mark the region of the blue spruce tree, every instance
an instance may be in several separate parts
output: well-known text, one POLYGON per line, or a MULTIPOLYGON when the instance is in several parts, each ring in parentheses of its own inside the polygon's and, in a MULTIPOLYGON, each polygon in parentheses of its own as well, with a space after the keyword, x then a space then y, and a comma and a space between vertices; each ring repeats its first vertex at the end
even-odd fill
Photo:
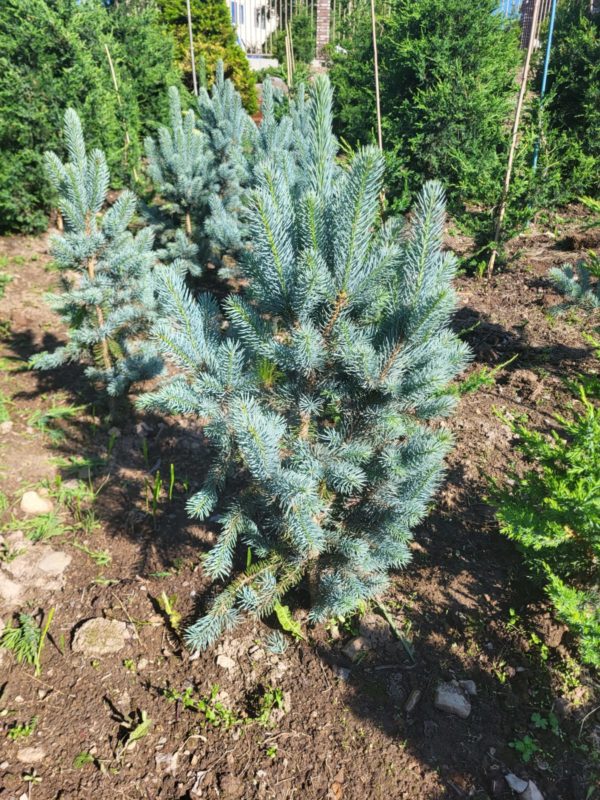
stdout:
POLYGON ((204 215, 208 196, 210 167, 206 139, 197 128, 195 115, 192 109, 183 114, 178 90, 172 86, 169 91, 170 128, 164 127, 160 128, 157 141, 147 136, 145 143, 149 174, 154 186, 160 195, 160 203, 150 207, 149 219, 161 239, 162 247, 156 255, 164 262, 178 262, 179 267, 197 277, 203 272, 198 259, 198 246, 194 243, 193 222, 204 215))
POLYGON ((230 295, 220 308, 212 295, 193 299, 176 269, 163 268, 158 278, 160 295, 170 321, 158 324, 155 334, 165 354, 179 367, 181 374, 141 400, 143 406, 200 417, 213 451, 203 486, 189 501, 188 512, 200 520, 218 512, 221 532, 203 565, 212 578, 227 581, 202 618, 187 630, 187 642, 192 649, 204 649, 247 614, 265 616, 291 587, 306 576, 311 590, 311 619, 317 621, 354 611, 361 602, 385 592, 390 570, 407 565, 412 528, 422 520, 443 472, 443 460, 452 442, 448 432, 430 421, 450 413, 456 397, 447 386, 467 362, 469 352, 448 326, 456 303, 452 283, 457 261, 442 249, 445 198, 438 183, 427 183, 416 202, 409 229, 381 219, 379 201, 384 170, 383 156, 372 147, 360 151, 345 169, 336 162, 337 144, 332 134, 331 91, 327 78, 317 78, 307 108, 306 139, 295 171, 288 159, 266 158, 257 169, 257 184, 247 210, 251 246, 241 264, 249 286, 246 296, 230 295), (252 566, 236 572, 236 550, 251 548, 252 566))
POLYGON ((98 150, 87 153, 80 120, 74 110, 65 113, 64 135, 70 161, 64 165, 55 153, 45 153, 47 173, 59 196, 59 206, 65 221, 65 234, 52 239, 51 253, 61 271, 61 293, 50 297, 51 302, 69 328, 67 344, 51 353, 39 353, 30 360, 36 369, 53 369, 67 362, 79 362, 85 365, 85 373, 89 380, 113 397, 125 394, 134 382, 155 376, 162 370, 162 361, 154 344, 147 339, 148 330, 158 317, 153 275, 156 259, 153 249, 153 234, 147 227, 134 235, 128 230, 135 214, 137 201, 133 193, 125 190, 108 210, 104 210, 110 177, 104 154, 98 150))
POLYGON ((256 167, 265 157, 294 152, 295 147, 294 126, 289 115, 276 120, 274 95, 271 81, 265 80, 262 106, 263 120, 258 127, 244 109, 241 98, 231 81, 224 78, 223 62, 219 62, 214 83, 210 92, 203 88, 198 99, 198 116, 192 110, 182 115, 179 97, 175 88, 170 91, 171 117, 170 128, 161 128, 157 142, 148 137, 146 144, 150 176, 160 201, 153 206, 150 220, 155 226, 164 248, 157 253, 162 260, 168 262, 177 259, 179 267, 196 277, 202 274, 204 263, 213 262, 222 277, 231 275, 247 246, 249 234, 248 195, 256 184, 256 167))

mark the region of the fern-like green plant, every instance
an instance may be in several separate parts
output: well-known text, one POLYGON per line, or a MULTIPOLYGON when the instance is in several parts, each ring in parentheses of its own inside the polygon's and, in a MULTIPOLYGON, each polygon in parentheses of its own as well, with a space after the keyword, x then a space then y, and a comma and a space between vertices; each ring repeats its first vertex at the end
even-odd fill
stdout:
POLYGON ((52 608, 49 613, 42 628, 38 626, 32 615, 22 613, 18 615, 18 624, 5 629, 0 636, 0 647, 13 651, 17 664, 26 663, 35 667, 35 676, 39 675, 41 671, 41 655, 47 634, 56 609, 52 608))
POLYGON ((519 436, 518 447, 531 467, 509 487, 494 487, 493 496, 498 506, 497 515, 501 532, 516 543, 523 554, 532 578, 544 587, 556 610, 557 616, 565 622, 579 638, 581 655, 585 662, 600 668, 600 410, 580 387, 579 394, 581 409, 570 417, 556 416, 562 428, 548 436, 529 429, 526 425, 511 423, 511 429, 519 436))

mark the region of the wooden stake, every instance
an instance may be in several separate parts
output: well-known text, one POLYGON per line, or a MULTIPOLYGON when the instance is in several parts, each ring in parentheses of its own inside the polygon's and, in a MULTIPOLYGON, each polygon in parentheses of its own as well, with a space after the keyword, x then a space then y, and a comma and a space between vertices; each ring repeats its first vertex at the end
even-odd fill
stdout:
POLYGON ((187 13, 188 27, 190 46, 190 52, 193 88, 194 95, 198 97, 198 85, 195 62, 192 21, 190 0, 186 0, 187 6, 187 13))
POLYGON ((518 132, 528 81, 532 54, 536 38, 537 24, 541 4, 541 0, 535 0, 532 18, 529 42, 523 72, 522 80, 516 107, 507 167, 502 192, 498 209, 498 214, 494 237, 494 245, 487 268, 487 278, 491 277, 493 273, 505 215, 512 174, 514 160, 518 138, 518 132))
MULTIPOLYGON (((105 49, 108 61, 119 108, 122 108, 122 100, 113 63, 108 45, 109 44, 105 43, 105 49)), ((127 156, 131 143, 126 122, 124 117, 125 148, 126 160, 127 162, 127 156)), ((132 168, 134 180, 138 182, 138 174, 134 165, 132 168)))
POLYGON ((372 33, 374 60, 375 93, 376 99, 377 127, 379 149, 383 151, 382 125, 380 96, 379 69, 378 64, 378 57, 377 36, 376 25, 375 0, 371 0, 371 11, 372 33))

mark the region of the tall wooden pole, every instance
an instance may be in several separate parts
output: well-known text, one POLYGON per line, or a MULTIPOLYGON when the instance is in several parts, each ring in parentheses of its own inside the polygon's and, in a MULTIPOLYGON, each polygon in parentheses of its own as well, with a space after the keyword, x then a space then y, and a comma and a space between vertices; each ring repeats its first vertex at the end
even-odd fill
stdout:
POLYGON ((372 33, 374 61, 375 92, 376 102, 377 124, 378 144, 380 150, 383 150, 382 125, 380 94, 379 72, 378 59, 377 35, 376 24, 375 0, 371 0, 371 11, 372 33))
POLYGON ((190 46, 191 68, 192 72, 193 90, 195 96, 198 96, 198 86, 195 63, 193 35, 192 20, 190 0, 186 0, 187 10, 188 30, 189 34, 190 46))
MULTIPOLYGON (((112 80, 119 108, 122 108, 122 100, 116 75, 110 51, 107 43, 104 45, 109 65, 112 80)), ((126 163, 128 163, 129 151, 131 143, 126 120, 124 115, 123 123, 124 125, 125 151, 125 157, 126 163)), ((132 169, 134 180, 137 184, 138 178, 137 167, 133 166, 132 169)))
POLYGON ((528 82, 531 60, 535 42, 541 0, 535 0, 532 17, 529 41, 520 89, 516 107, 507 167, 501 196, 498 208, 498 212, 494 238, 494 244, 488 265, 487 271, 488 279, 492 275, 497 256, 502 227, 505 215, 512 174, 514 160, 518 138, 518 131, 528 82))

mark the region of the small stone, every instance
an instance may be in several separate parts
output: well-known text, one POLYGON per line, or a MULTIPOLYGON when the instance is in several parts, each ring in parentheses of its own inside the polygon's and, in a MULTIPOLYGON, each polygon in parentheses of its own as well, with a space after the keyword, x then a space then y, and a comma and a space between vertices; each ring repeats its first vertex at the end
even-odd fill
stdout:
POLYGON ((342 650, 342 653, 347 656, 350 660, 354 661, 358 659, 362 652, 364 652, 368 647, 368 642, 364 636, 357 636, 351 640, 342 650))
POLYGON ((264 658, 266 654, 264 650, 260 648, 257 648, 257 649, 253 651, 251 655, 251 659, 254 661, 258 661, 263 659, 264 658))
POLYGON ((43 748, 39 747, 24 747, 26 748, 19 749, 17 753, 17 760, 22 763, 27 764, 31 764, 40 763, 45 758, 46 754, 43 748))
POLYGON ((413 712, 421 697, 421 690, 417 689, 413 689, 410 694, 405 705, 405 711, 409 714, 413 712))
POLYGON ((10 420, 7 420, 1 423, 0 424, 0 433, 5 434, 11 432, 13 428, 14 423, 10 420))
POLYGON ((38 562, 38 569, 46 573, 54 575, 58 575, 62 574, 70 563, 71 563, 72 557, 64 552, 51 550, 38 562))
POLYGON ((527 788, 528 782, 520 778, 513 773, 509 773, 505 775, 505 781, 513 791, 519 794, 523 793, 527 788))
POLYGON ((0 572, 0 600, 2 600, 10 606, 16 605, 22 593, 22 588, 20 584, 12 580, 0 572))
POLYGON ((440 710, 460 717, 465 719, 471 714, 471 704, 461 688, 453 683, 442 683, 437 688, 434 703, 435 707, 440 710))
POLYGON ((527 785, 526 789, 521 793, 522 800, 545 800, 542 794, 534 782, 530 780, 527 785))
POLYGON ((79 652, 88 657, 105 655, 119 651, 125 646, 126 640, 130 638, 126 623, 121 621, 102 618, 93 618, 83 623, 76 631, 73 639, 72 648, 73 652, 79 652))
POLYGON ((472 680, 460 680, 459 685, 468 695, 473 696, 477 696, 477 688, 475 682, 472 680))
POLYGON ((9 766, 9 762, 8 761, 4 761, 0 763, 0 769, 3 770, 7 770, 9 766))
POLYGON ((137 664, 138 671, 139 670, 143 670, 147 668, 149 663, 148 659, 144 658, 140 658, 137 664))
POLYGON ((168 753, 159 753, 155 755, 155 761, 158 769, 174 775, 177 771, 179 755, 177 752, 172 754, 168 753))
POLYGON ((344 681, 348 681, 350 677, 350 669, 342 667, 335 667, 335 672, 340 679, 344 681))
POLYGON ((236 667, 236 663, 233 659, 228 656, 221 654, 216 659, 217 666, 227 670, 231 670, 236 667))
POLYGON ((45 514, 51 512, 53 508, 53 504, 51 500, 42 496, 35 491, 26 491, 21 499, 20 508, 25 514, 32 515, 36 515, 45 514))

